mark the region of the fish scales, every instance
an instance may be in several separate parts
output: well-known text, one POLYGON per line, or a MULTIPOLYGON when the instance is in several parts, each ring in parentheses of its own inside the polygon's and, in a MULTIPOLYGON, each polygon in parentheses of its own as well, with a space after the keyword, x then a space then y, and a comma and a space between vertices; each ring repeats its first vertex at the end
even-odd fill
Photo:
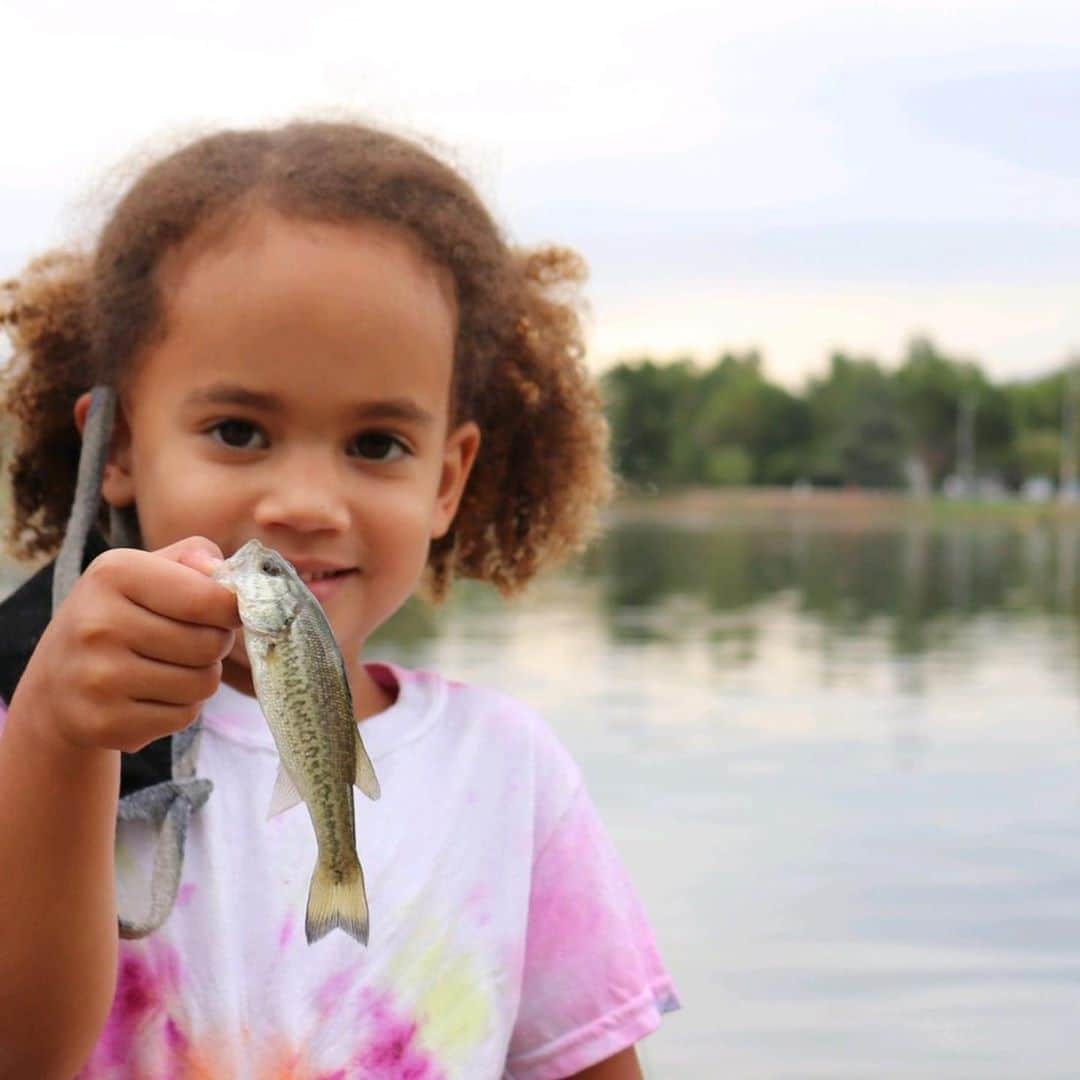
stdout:
POLYGON ((342 717, 345 703, 328 691, 335 685, 317 634, 306 632, 304 612, 296 619, 297 632, 266 652, 265 673, 260 681, 266 684, 269 709, 266 713, 290 776, 308 778, 309 784, 298 779, 297 786, 312 812, 318 845, 339 877, 343 870, 357 861, 352 847, 342 847, 341 837, 355 835, 355 817, 352 799, 339 799, 335 794, 348 787, 355 772, 355 755, 352 734, 356 723, 327 723, 324 727, 319 717, 342 717))
POLYGON ((306 929, 309 944, 338 926, 366 945, 368 933, 368 908, 362 870, 356 848, 355 808, 351 789, 354 783, 372 799, 380 796, 378 781, 360 738, 344 663, 326 616, 295 570, 281 555, 252 539, 214 572, 216 579, 236 592, 255 691, 281 757, 281 768, 271 805, 271 815, 302 801, 306 804, 315 833, 318 855, 309 894, 306 929))

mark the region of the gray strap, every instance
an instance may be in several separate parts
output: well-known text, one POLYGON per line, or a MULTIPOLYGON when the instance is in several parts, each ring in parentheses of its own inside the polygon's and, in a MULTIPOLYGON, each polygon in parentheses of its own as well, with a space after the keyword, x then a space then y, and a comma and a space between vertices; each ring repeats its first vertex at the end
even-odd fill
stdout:
POLYGON ((134 793, 121 800, 118 807, 118 821, 146 821, 159 825, 151 882, 150 909, 139 919, 119 917, 119 933, 122 938, 132 939, 144 937, 159 928, 171 912, 175 902, 180 882, 187 830, 192 812, 202 806, 209 796, 213 785, 207 778, 188 777, 164 782, 134 793))
MULTIPOLYGON (((142 938, 160 927, 173 909, 180 881, 187 831, 192 812, 205 803, 212 789, 212 782, 195 774, 202 717, 171 739, 172 779, 135 792, 118 801, 117 821, 144 821, 159 826, 153 865, 149 911, 138 920, 119 915, 119 933, 122 938, 142 938)), ((71 514, 54 569, 52 608, 55 613, 80 576, 85 545, 98 513, 102 479, 112 434, 116 400, 115 390, 101 385, 93 387, 80 455, 76 487, 71 514)), ((113 546, 139 546, 137 522, 133 513, 110 509, 110 541, 113 546)))
POLYGON ((81 573, 83 555, 88 537, 96 517, 100 500, 101 483, 110 443, 114 420, 116 396, 112 388, 98 385, 92 389, 90 406, 84 430, 73 505, 63 540, 54 567, 52 606, 54 612, 70 592, 81 573))

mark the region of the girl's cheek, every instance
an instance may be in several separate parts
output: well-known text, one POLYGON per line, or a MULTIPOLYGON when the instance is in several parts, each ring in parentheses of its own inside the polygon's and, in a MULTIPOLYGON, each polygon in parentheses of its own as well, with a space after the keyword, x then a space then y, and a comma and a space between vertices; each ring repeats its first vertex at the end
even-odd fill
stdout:
POLYGON ((423 534, 429 521, 434 500, 430 492, 424 488, 417 487, 406 490, 396 491, 383 494, 381 498, 373 500, 368 504, 374 519, 374 527, 399 532, 404 536, 414 533, 423 534))

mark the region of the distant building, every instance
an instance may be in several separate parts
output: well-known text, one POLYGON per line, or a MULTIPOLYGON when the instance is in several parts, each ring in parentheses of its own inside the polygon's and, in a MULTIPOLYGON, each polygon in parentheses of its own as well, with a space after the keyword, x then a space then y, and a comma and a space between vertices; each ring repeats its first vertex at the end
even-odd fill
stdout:
POLYGON ((1021 497, 1026 501, 1036 503, 1044 503, 1049 501, 1054 497, 1055 487, 1053 481, 1048 477, 1041 475, 1035 475, 1027 478, 1023 483, 1021 489, 1021 497))
POLYGON ((942 493, 946 498, 960 500, 974 497, 974 492, 970 490, 965 476, 953 473, 946 476, 942 483, 942 493))

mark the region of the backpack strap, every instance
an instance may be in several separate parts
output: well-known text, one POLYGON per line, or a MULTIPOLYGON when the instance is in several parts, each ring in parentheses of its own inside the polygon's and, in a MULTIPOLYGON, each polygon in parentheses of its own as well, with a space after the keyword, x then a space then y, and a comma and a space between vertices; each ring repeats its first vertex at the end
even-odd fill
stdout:
MULTIPOLYGON (((93 526, 98 517, 101 483, 112 433, 116 396, 112 387, 94 386, 83 436, 73 508, 57 560, 36 574, 0 606, 0 693, 8 703, 53 612, 62 603, 89 562, 109 546, 93 526)), ((187 829, 193 812, 207 802, 213 783, 195 775, 202 716, 184 731, 152 742, 135 754, 122 754, 120 795, 116 821, 147 821, 157 828, 149 910, 134 919, 118 913, 120 937, 139 939, 160 927, 173 908, 180 881, 187 829)), ((130 514, 110 512, 110 537, 117 545, 138 546, 137 524, 130 514)))

